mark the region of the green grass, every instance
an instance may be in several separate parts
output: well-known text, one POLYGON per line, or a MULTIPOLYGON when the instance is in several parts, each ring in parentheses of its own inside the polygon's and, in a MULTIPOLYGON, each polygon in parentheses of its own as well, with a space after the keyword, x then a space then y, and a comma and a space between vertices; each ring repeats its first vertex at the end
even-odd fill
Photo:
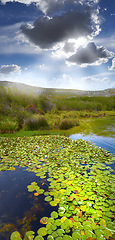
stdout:
MULTIPOLYGON (((79 133, 81 133, 85 135, 92 134, 101 135, 99 136, 115 137, 115 132, 114 128, 115 124, 115 113, 113 112, 106 112, 106 116, 98 117, 77 117, 77 118, 77 122, 79 119, 80 124, 79 126, 75 126, 71 128, 66 130, 62 129, 60 129, 56 126, 54 127, 55 124, 58 118, 58 122, 59 120, 60 119, 65 119, 63 118, 66 114, 66 112, 62 112, 57 115, 54 115, 50 113, 45 115, 45 117, 47 121, 50 126, 50 129, 44 130, 24 131, 26 130, 22 129, 21 130, 14 133, 9 134, 9 133, 0 134, 0 137, 19 137, 28 136, 47 135, 64 135, 68 136, 72 134, 79 133)), ((71 112, 67 112, 67 116, 71 115, 71 112)), ((74 112, 75 116, 79 116, 77 112, 74 112)), ((103 115, 103 111, 102 113, 99 113, 99 115, 103 115)), ((73 114, 71 119, 75 119, 76 119, 76 118, 73 118, 73 114)), ((94 113, 91 114, 94 115, 94 113)))

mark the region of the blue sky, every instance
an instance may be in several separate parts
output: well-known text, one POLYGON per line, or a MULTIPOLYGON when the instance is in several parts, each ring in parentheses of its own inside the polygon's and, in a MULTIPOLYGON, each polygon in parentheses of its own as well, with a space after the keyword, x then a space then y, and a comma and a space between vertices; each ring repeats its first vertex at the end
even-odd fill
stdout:
POLYGON ((115 6, 115 0, 107 1, 109 0, 34 0, 34 2, 31 0, 1 0, 0 5, 0 81, 10 81, 19 82, 35 86, 50 88, 81 89, 79 90, 100 90, 115 87, 115 6))

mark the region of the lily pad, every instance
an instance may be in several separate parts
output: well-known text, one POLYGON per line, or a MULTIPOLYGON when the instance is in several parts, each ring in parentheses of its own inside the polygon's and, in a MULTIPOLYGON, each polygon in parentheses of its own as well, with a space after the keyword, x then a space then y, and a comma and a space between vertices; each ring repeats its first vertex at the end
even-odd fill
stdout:
POLYGON ((48 228, 42 227, 38 229, 38 232, 37 230, 38 235, 43 236, 47 235, 47 229, 48 228))
POLYGON ((72 240, 72 237, 68 235, 64 235, 63 238, 63 240, 72 240))
POLYGON ((78 240, 76 239, 81 240, 81 235, 79 230, 74 232, 73 231, 72 236, 73 240, 78 240))
POLYGON ((10 237, 11 240, 22 240, 22 239, 19 232, 17 231, 16 231, 12 233, 10 237))
POLYGON ((56 211, 52 211, 54 212, 51 212, 51 217, 54 218, 58 218, 58 213, 56 211))
POLYGON ((47 224, 48 218, 49 217, 43 217, 40 219, 40 223, 43 224, 47 224))
POLYGON ((40 235, 36 236, 34 240, 43 240, 45 239, 41 236, 40 235))

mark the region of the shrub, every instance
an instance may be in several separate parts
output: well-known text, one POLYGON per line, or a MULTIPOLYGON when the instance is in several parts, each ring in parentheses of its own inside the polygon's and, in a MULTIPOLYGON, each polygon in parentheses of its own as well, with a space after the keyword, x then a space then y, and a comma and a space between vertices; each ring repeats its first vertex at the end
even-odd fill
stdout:
POLYGON ((6 119, 4 119, 0 121, 0 133, 10 133, 14 132, 18 130, 18 125, 17 121, 14 120, 16 119, 10 119, 9 117, 6 119))
POLYGON ((26 121, 24 126, 25 130, 32 130, 30 131, 37 130, 43 130, 48 128, 48 124, 47 121, 44 116, 34 116, 26 120, 26 121))
POLYGON ((29 112, 33 114, 35 113, 38 114, 44 115, 44 112, 39 109, 38 109, 33 105, 28 105, 25 109, 29 112))
POLYGON ((59 127, 59 129, 64 129, 65 130, 71 128, 75 126, 79 126, 80 125, 79 122, 80 121, 78 121, 74 119, 74 120, 66 118, 62 120, 61 121, 59 127))

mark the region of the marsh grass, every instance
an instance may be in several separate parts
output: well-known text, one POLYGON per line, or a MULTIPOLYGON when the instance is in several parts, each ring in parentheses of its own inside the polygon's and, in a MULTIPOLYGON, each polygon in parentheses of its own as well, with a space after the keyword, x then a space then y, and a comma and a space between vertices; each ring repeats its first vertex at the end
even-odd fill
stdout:
POLYGON ((2 134, 7 132, 8 133, 16 132, 18 129, 18 124, 16 120, 15 118, 15 120, 8 116, 7 118, 7 116, 3 117, 5 118, 1 117, 0 122, 0 133, 2 133, 2 134))
POLYGON ((36 115, 32 116, 31 118, 29 118, 25 121, 24 128, 26 130, 32 131, 35 130, 40 130, 47 129, 49 127, 47 121, 44 116, 36 115))
POLYGON ((78 120, 77 119, 73 119, 65 118, 66 119, 62 119, 59 125, 59 129, 63 129, 66 130, 71 128, 75 126, 79 126, 80 124, 78 120))

